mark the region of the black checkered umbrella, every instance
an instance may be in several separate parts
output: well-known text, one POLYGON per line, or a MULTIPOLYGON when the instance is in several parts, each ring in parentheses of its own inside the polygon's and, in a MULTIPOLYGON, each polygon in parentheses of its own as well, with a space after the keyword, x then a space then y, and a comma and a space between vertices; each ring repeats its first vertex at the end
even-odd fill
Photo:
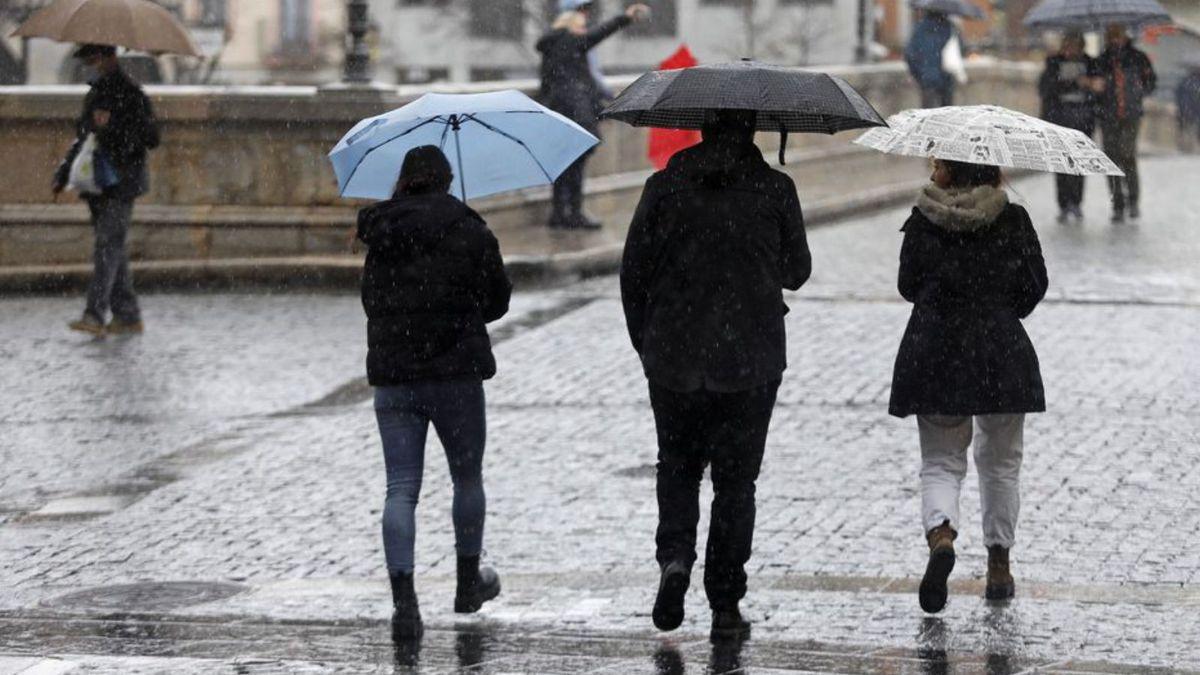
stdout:
POLYGON ((1024 23, 1027 27, 1045 29, 1078 29, 1101 28, 1108 24, 1122 24, 1130 26, 1139 26, 1172 23, 1172 18, 1162 5, 1155 0, 1044 0, 1025 15, 1024 23))
POLYGON ((701 129, 707 110, 752 110, 757 112, 757 129, 765 131, 833 134, 845 130, 887 125, 869 102, 845 81, 832 75, 743 60, 736 62, 646 73, 627 88, 600 115, 638 126, 684 129, 701 129))
POLYGON ((910 4, 912 8, 928 11, 933 11, 962 16, 973 19, 981 20, 986 18, 984 11, 978 6, 966 0, 911 0, 910 4))

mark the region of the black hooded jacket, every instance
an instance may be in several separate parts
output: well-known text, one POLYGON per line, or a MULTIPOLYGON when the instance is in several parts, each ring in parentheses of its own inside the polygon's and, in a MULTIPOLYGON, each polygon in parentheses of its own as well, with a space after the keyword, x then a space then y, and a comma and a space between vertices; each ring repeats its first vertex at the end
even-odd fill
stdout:
POLYGON ((598 128, 598 114, 603 104, 605 95, 591 72, 588 61, 588 51, 619 30, 633 22, 629 17, 622 15, 604 22, 592 28, 585 34, 577 35, 565 29, 554 30, 541 37, 535 46, 542 55, 540 102, 576 122, 590 132, 596 135, 598 128))
POLYGON ((496 366, 485 324, 507 313, 512 287, 506 276, 498 243, 480 216, 449 193, 401 196, 360 210, 357 237, 368 246, 362 289, 362 301, 368 320, 367 374, 371 386, 389 386, 417 380, 469 378, 488 379, 495 374, 496 366))
POLYGON ((66 186, 71 166, 89 133, 96 133, 98 148, 112 164, 117 173, 118 183, 105 189, 105 195, 131 199, 148 192, 147 152, 159 146, 160 135, 151 104, 139 85, 119 69, 94 80, 84 101, 83 110, 76 129, 76 140, 56 172, 54 180, 57 187, 66 186), (94 126, 93 113, 97 110, 108 110, 111 114, 110 121, 103 129, 94 126))
POLYGON ((646 376, 656 385, 682 392, 704 389, 729 392, 742 391, 779 379, 786 366, 783 288, 797 290, 811 275, 811 259, 795 184, 787 175, 769 168, 756 145, 706 141, 674 155, 666 168, 649 178, 630 227, 621 270, 622 299, 630 337, 641 358, 646 376))

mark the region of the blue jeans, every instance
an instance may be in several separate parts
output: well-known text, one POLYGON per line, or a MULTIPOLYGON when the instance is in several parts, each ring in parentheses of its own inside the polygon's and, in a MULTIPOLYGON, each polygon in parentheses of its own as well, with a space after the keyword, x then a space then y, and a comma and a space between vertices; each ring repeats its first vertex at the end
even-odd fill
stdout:
POLYGON ((482 479, 482 466, 486 434, 484 389, 481 380, 419 381, 396 386, 375 388, 375 409, 384 451, 387 485, 382 527, 386 563, 389 571, 411 573, 414 567, 415 513, 422 483, 426 437, 431 422, 445 450, 454 491, 452 513, 458 556, 477 556, 482 549, 486 502, 482 479))

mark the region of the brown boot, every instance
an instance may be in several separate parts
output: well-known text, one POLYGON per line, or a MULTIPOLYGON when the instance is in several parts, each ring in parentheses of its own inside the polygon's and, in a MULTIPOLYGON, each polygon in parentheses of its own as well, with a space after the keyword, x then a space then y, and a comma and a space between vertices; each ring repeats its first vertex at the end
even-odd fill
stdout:
POLYGON ((1012 598, 1015 594, 1015 584, 1010 570, 1009 551, 1010 550, 998 545, 987 547, 988 553, 987 582, 986 586, 985 597, 990 600, 1003 600, 1012 598))
POLYGON ((919 601, 923 610, 930 613, 937 613, 945 607, 948 595, 947 581, 955 562, 955 554, 953 542, 957 535, 948 522, 927 532, 926 536, 930 549, 930 554, 925 573, 919 588, 919 601))

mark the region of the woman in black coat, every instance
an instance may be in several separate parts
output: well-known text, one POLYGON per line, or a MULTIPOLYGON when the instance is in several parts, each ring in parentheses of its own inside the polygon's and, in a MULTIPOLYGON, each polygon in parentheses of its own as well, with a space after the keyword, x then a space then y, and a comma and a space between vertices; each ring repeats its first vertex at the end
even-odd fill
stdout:
POLYGON ((506 314, 511 293, 496 239, 478 214, 447 192, 453 179, 449 162, 436 146, 421 146, 407 153, 393 198, 363 209, 358 217, 358 238, 368 246, 361 297, 368 320, 367 380, 375 389, 375 407, 387 469, 387 493, 383 515, 384 550, 393 593, 393 636, 399 640, 420 637, 422 625, 413 583, 415 512, 422 481, 425 440, 431 422, 444 447, 454 488, 453 511, 457 558, 456 612, 473 613, 501 591, 496 571, 480 565, 486 505, 481 473, 486 431, 483 382, 497 370, 485 324, 506 314))
MULTIPOLYGON (((537 42, 536 48, 542 54, 540 99, 543 104, 569 118, 599 138, 599 114, 606 96, 590 69, 588 52, 620 29, 648 16, 649 10, 644 4, 629 5, 624 13, 589 29, 586 14, 581 11, 564 11, 556 18, 549 32, 537 42)), ((583 186, 585 166, 589 151, 564 171, 554 183, 552 209, 549 227, 598 229, 602 224, 587 217, 583 211, 583 186)))
POLYGON ((1038 238, 1025 209, 1009 202, 997 167, 936 160, 933 176, 905 225, 898 282, 900 294, 914 305, 895 363, 889 412, 900 417, 917 414, 921 449, 922 520, 931 556, 918 594, 923 610, 939 612, 947 600, 946 582, 955 561, 953 542, 959 528, 958 501, 974 427, 974 452, 980 485, 984 541, 988 551, 987 598, 1011 598, 1015 589, 1008 562, 1019 509, 1019 473, 1022 459, 1024 414, 1046 410, 1038 357, 1021 323, 1044 297, 1048 281, 1038 238))

